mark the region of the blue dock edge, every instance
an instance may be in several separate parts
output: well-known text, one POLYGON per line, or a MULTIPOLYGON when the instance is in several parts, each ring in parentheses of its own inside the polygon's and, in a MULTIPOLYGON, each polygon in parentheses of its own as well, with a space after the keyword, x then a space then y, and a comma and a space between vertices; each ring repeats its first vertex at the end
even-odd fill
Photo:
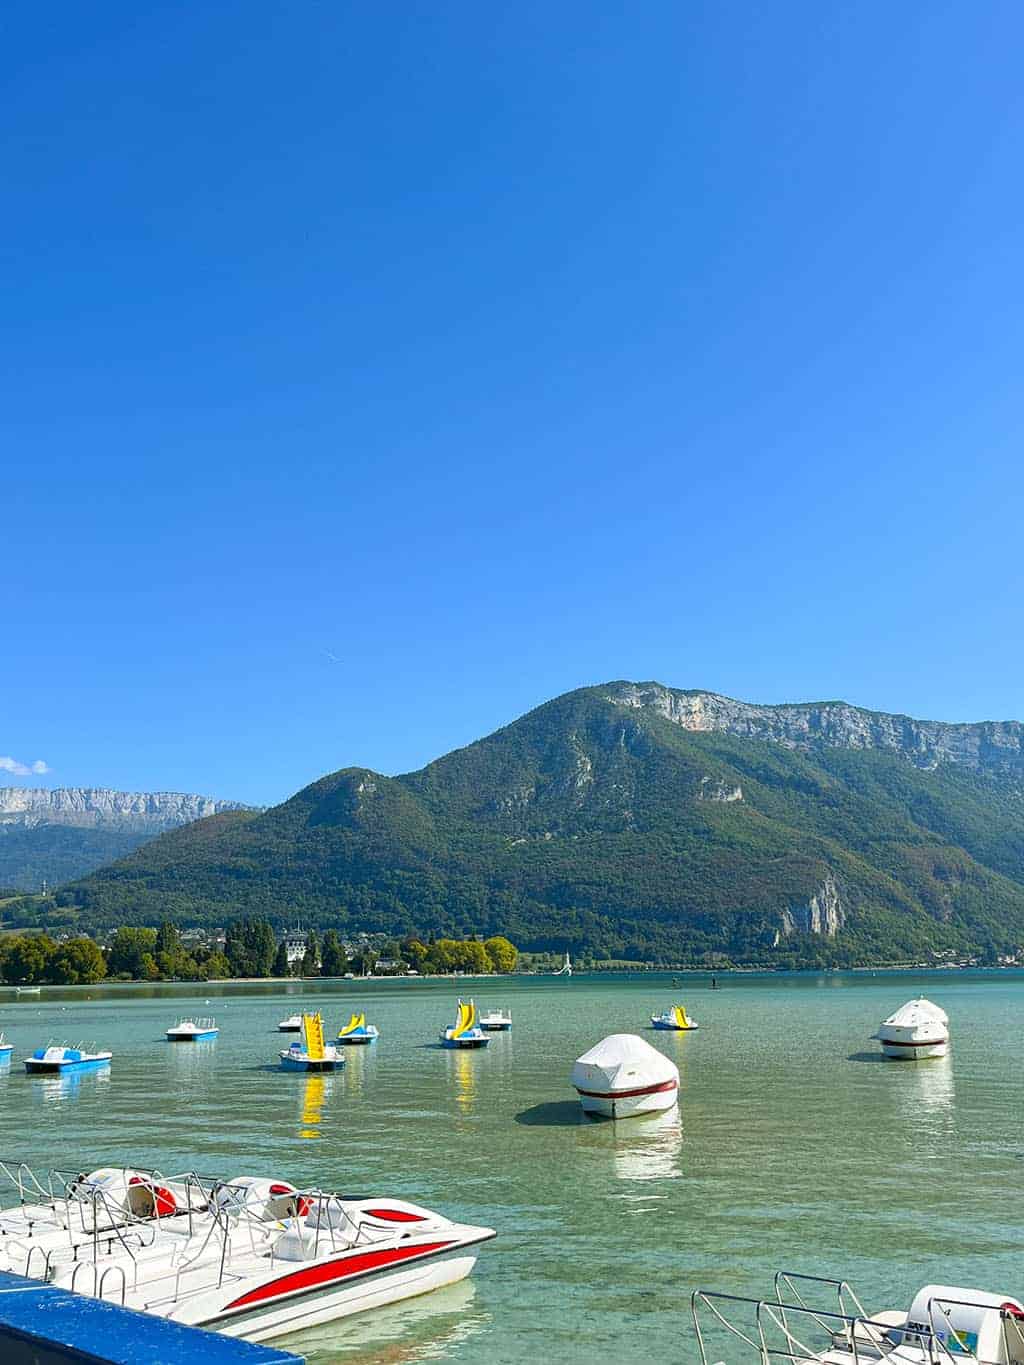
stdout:
POLYGON ((5 1365, 63 1365, 67 1362, 86 1362, 90 1365, 303 1365, 302 1357, 270 1347, 266 1347, 148 1315, 13 1274, 0 1272, 0 1360, 5 1365))

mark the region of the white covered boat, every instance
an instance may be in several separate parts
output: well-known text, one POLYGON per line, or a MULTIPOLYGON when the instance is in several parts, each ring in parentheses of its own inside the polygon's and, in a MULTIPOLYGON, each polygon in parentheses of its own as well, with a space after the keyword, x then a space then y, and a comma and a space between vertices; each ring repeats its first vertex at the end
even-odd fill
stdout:
POLYGON ((182 1019, 166 1030, 166 1039, 171 1042, 192 1042, 213 1040, 219 1034, 219 1028, 213 1018, 196 1018, 191 1017, 182 1019))
POLYGON ((918 1291, 909 1310, 885 1310, 869 1315, 847 1281, 781 1271, 775 1275, 774 1295, 761 1300, 705 1291, 692 1294, 691 1306, 702 1365, 718 1361, 724 1348, 732 1365, 737 1365, 747 1344, 751 1363, 772 1359, 782 1365, 864 1365, 882 1360, 891 1365, 1018 1365, 1024 1358, 1024 1304, 1010 1295, 957 1286, 927 1285, 918 1291))
POLYGON ((482 1030, 489 1032, 510 1031, 512 1027, 512 1016, 510 1010, 502 1008, 494 1008, 479 1017, 479 1025, 482 1030))
POLYGON ((670 1109, 678 1100, 679 1075, 677 1067, 664 1055, 641 1038, 631 1034, 617 1034, 609 1036, 578 1058, 572 1069, 571 1081, 578 1094, 584 1111, 616 1119, 670 1109))
POLYGON ((302 1014, 294 1014, 279 1022, 277 1027, 279 1032, 301 1032, 302 1028, 302 1014))
POLYGON ((873 1038, 880 1042, 884 1056, 895 1059, 914 1059, 943 1057, 947 1054, 949 1039, 948 1017, 940 1007, 922 997, 907 1002, 882 1022, 873 1038))

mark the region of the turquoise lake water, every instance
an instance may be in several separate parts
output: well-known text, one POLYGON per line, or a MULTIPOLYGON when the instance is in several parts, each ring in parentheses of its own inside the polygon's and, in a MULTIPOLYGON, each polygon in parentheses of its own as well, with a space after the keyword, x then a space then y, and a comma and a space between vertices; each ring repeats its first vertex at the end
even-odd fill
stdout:
POLYGON ((147 1165, 224 1175, 264 1174, 353 1193, 394 1193, 498 1230, 469 1283, 369 1317, 329 1325, 284 1342, 318 1365, 444 1360, 477 1362, 591 1361, 601 1352, 622 1361, 695 1359, 688 1298, 695 1287, 768 1295, 776 1268, 846 1277, 870 1310, 907 1306, 918 1286, 934 1281, 1022 1294, 1018 1197, 1024 1170, 1024 1083, 1021 1072, 1024 973, 725 975, 714 993, 707 978, 602 975, 460 983, 481 1007, 511 1006, 515 1028, 478 1052, 450 1052, 436 1046, 437 1030, 453 1018, 460 984, 449 981, 45 989, 38 999, 0 990, 0 1026, 15 1045, 13 1066, 0 1070, 0 1152, 43 1166, 147 1165), (637 1031, 677 1062, 682 1076, 678 1114, 616 1123, 583 1121, 567 1079, 573 1059, 603 1035, 637 1031), (283 1039, 275 1023, 299 1008, 320 1008, 332 1033, 356 1006, 382 1031, 376 1046, 350 1051, 345 1072, 317 1078, 273 1070, 283 1039), (883 1062, 869 1037, 885 1014, 921 992, 949 1011, 953 1043, 949 1059, 916 1064, 883 1062), (60 1080, 27 1077, 18 1059, 48 1041, 95 1041, 115 1054, 110 1072, 60 1080), (215 1014, 223 1032, 213 1045, 169 1045, 162 1030, 189 1012, 215 1014), (700 1023, 699 1032, 677 1035, 648 1031, 649 1015, 681 1000, 700 1023))

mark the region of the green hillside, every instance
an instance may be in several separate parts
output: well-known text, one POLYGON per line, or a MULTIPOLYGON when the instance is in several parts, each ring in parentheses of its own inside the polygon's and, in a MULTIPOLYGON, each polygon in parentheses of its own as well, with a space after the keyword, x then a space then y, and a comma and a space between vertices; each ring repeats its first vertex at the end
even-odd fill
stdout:
POLYGON ((233 915, 263 913, 278 921, 397 933, 505 933, 527 950, 591 949, 609 957, 681 959, 719 951, 747 961, 887 961, 932 950, 1010 949, 1024 943, 1024 809, 1017 770, 939 762, 920 765, 900 749, 852 748, 823 741, 812 726, 803 748, 732 733, 686 729, 651 706, 621 702, 613 684, 565 694, 488 737, 401 778, 351 768, 329 775, 268 812, 228 812, 171 832, 59 892, 58 903, 92 926, 164 920, 220 924, 233 915))

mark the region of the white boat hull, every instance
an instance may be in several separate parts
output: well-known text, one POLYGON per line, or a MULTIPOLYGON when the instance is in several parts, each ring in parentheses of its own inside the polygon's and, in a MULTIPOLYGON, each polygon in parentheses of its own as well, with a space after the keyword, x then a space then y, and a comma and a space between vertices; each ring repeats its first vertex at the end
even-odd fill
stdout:
POLYGON ((948 1053, 949 1044, 948 1037, 933 1040, 888 1038, 879 1033, 878 1038, 884 1056, 890 1059, 901 1060, 916 1060, 945 1057, 948 1053))
POLYGON ((616 1119, 620 1119, 669 1110, 678 1103, 678 1086, 673 1084, 670 1089, 662 1089, 638 1095, 633 1094, 615 1095, 594 1095, 579 1091, 581 1107, 585 1113, 616 1119))

